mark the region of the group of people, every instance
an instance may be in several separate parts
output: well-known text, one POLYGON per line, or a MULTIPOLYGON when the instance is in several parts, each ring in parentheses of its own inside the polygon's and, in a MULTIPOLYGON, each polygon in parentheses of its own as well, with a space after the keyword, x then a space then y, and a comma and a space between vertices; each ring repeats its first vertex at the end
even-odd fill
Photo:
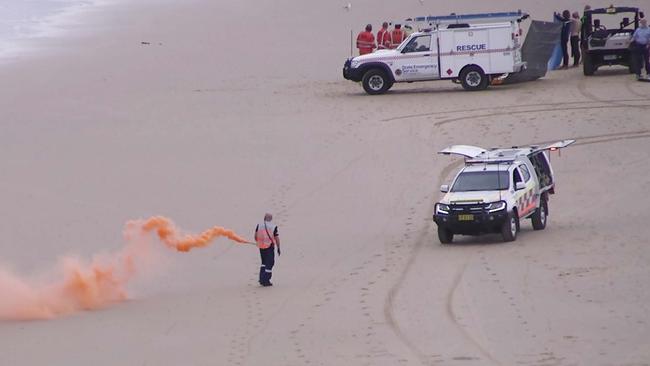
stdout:
POLYGON ((412 27, 407 24, 402 28, 401 24, 395 24, 392 30, 389 30, 389 26, 388 22, 383 22, 381 29, 377 33, 376 38, 373 33, 371 24, 367 24, 364 31, 363 31, 358 34, 356 44, 360 55, 371 53, 376 49, 396 49, 413 31, 412 27))
MULTIPOLYGON (((569 65, 569 43, 571 47, 571 55, 574 67, 580 64, 582 50, 587 49, 587 37, 591 32, 593 24, 588 22, 583 12, 582 18, 577 11, 572 13, 568 10, 564 10, 561 14, 555 13, 555 18, 563 24, 561 32, 561 46, 563 54, 562 69, 568 69, 569 65)), ((650 76, 650 28, 648 27, 647 20, 642 15, 639 21, 639 26, 633 34, 630 49, 635 62, 637 77, 640 77, 641 71, 645 66, 646 73, 650 76)), ((585 5, 584 12, 591 10, 591 6, 585 5)))
MULTIPOLYGON (((587 42, 585 36, 588 25, 584 16, 581 18, 579 13, 577 11, 572 13, 568 10, 564 10, 561 14, 555 13, 554 15, 557 20, 563 23, 561 34, 561 46, 563 54, 563 65, 560 69, 568 69, 569 61, 568 42, 571 46, 571 54, 574 60, 573 65, 574 67, 580 65, 581 52, 581 48, 585 48, 586 42, 587 42)), ((585 11, 590 10, 590 5, 585 6, 585 11)))

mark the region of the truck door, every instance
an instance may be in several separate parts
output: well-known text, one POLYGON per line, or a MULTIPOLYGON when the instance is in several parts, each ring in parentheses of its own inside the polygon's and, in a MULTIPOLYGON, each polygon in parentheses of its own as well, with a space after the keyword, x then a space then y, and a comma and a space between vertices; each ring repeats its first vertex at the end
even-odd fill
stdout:
POLYGON ((397 80, 408 81, 439 79, 438 50, 436 37, 432 34, 423 34, 421 35, 412 37, 402 49, 401 54, 395 61, 393 65, 393 72, 397 80))
POLYGON ((537 207, 538 203, 539 195, 537 191, 535 182, 526 164, 521 164, 513 171, 513 179, 515 186, 517 182, 524 182, 526 186, 523 190, 520 190, 515 193, 515 198, 517 202, 518 210, 520 217, 531 214, 537 207))
POLYGON ((439 154, 448 155, 454 154, 455 155, 460 155, 470 159, 475 158, 484 153, 488 151, 479 147, 467 145, 452 145, 438 152, 439 154))
POLYGON ((575 140, 563 140, 554 143, 548 144, 535 148, 528 156, 534 168, 540 182, 540 189, 542 192, 549 191, 550 194, 554 193, 554 180, 553 171, 550 162, 549 151, 558 151, 575 143, 575 140))

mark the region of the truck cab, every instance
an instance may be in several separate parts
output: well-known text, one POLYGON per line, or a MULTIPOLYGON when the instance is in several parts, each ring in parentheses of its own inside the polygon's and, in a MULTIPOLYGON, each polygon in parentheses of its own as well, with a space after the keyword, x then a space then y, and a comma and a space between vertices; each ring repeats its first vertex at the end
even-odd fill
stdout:
POLYGON ((542 230, 546 227, 549 195, 555 193, 555 180, 548 151, 569 146, 575 140, 566 140, 541 147, 534 146, 521 148, 494 149, 488 150, 472 146, 456 145, 440 151, 441 155, 462 155, 465 159, 465 166, 458 172, 450 185, 442 185, 440 189, 444 196, 435 205, 433 220, 438 225, 438 237, 442 244, 452 243, 454 235, 479 235, 489 233, 500 233, 504 241, 516 241, 521 219, 531 219, 534 230, 542 230))
POLYGON ((351 58, 346 61, 343 70, 344 79, 361 82, 365 91, 369 94, 381 94, 387 92, 395 82, 409 82, 447 79, 457 81, 467 90, 482 90, 488 87, 491 77, 518 72, 524 69, 526 64, 522 61, 520 36, 521 36, 520 22, 529 16, 519 11, 498 17, 461 16, 427 17, 430 27, 412 34, 393 50, 379 50, 373 53, 351 58))

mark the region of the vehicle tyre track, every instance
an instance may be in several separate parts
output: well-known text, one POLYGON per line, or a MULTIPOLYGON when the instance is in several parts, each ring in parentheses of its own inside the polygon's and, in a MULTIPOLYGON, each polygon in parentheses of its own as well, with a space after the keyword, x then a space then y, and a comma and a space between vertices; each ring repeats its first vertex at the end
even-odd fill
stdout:
POLYGON ((634 95, 647 99, 648 98, 647 94, 642 93, 637 91, 632 88, 634 81, 629 81, 625 83, 624 84, 624 85, 628 92, 629 92, 634 95))
POLYGON ((437 127, 454 122, 474 118, 496 117, 498 116, 531 113, 535 113, 559 111, 578 110, 584 110, 622 108, 633 108, 650 109, 650 104, 638 105, 618 105, 587 106, 573 107, 558 109, 549 108, 525 110, 526 111, 505 111, 468 116, 448 118, 435 122, 433 126, 437 127))
POLYGON ((484 356, 495 364, 503 365, 491 355, 489 351, 482 346, 472 335, 469 331, 458 322, 458 317, 454 310, 453 302, 454 296, 461 282, 469 262, 468 258, 463 267, 458 272, 454 278, 454 282, 447 295, 446 306, 447 314, 453 321, 457 327, 462 333, 466 339, 470 341, 484 356))
MULTIPOLYGON (((539 113, 557 111, 614 108, 640 108, 645 109, 650 108, 649 104, 637 105, 622 104, 619 102, 631 102, 648 101, 648 98, 626 99, 619 100, 615 103, 600 100, 586 91, 583 96, 593 101, 581 102, 553 103, 529 105, 534 106, 546 105, 550 108, 529 109, 518 111, 503 111, 503 107, 498 107, 502 111, 461 117, 456 116, 443 119, 435 122, 433 126, 438 127, 454 122, 471 118, 492 117, 507 115, 527 113, 539 113), (563 108, 556 108, 559 106, 574 105, 578 106, 563 108), (593 105, 600 103, 604 105, 593 105)), ((413 262, 423 247, 429 230, 424 228, 418 237, 407 262, 395 283, 389 290, 384 305, 384 314, 387 323, 398 339, 416 355, 422 364, 430 364, 425 354, 407 337, 401 329, 394 313, 394 302, 401 288, 411 269, 413 262)), ((459 323, 453 307, 453 297, 460 284, 468 262, 464 266, 456 275, 447 297, 447 314, 464 336, 488 359, 498 365, 502 364, 496 359, 463 327, 459 323)), ((583 141, 575 145, 584 145, 624 139, 650 138, 650 130, 637 130, 639 131, 620 132, 605 134, 572 137, 572 139, 582 140, 589 139, 598 139, 595 141, 583 141)), ((470 110, 443 112, 402 116, 386 119, 382 121, 423 117, 438 114, 445 114, 464 113, 470 110)), ((439 184, 452 170, 462 163, 456 162, 445 166, 439 176, 439 184)), ((484 109, 476 109, 475 111, 484 111, 484 109)))
MULTIPOLYGON (((522 108, 538 107, 545 106, 550 107, 543 109, 519 111, 519 113, 541 111, 559 111, 567 109, 565 108, 552 108, 555 107, 578 105, 583 107, 579 109, 592 108, 584 106, 586 104, 611 103, 619 103, 618 105, 631 107, 635 105, 619 104, 623 102, 642 102, 650 100, 650 98, 621 99, 613 101, 607 101, 595 99, 588 101, 577 101, 569 102, 547 103, 527 104, 515 105, 509 105, 494 107, 468 109, 441 111, 405 115, 392 117, 380 120, 383 122, 389 122, 399 120, 433 116, 440 115, 445 115, 463 113, 480 112, 488 110, 522 108)), ((499 112, 499 114, 508 114, 515 111, 499 112)))
MULTIPOLYGON (((427 240, 429 233, 429 226, 427 223, 420 231, 407 261, 394 284, 392 285, 387 294, 384 303, 384 316, 387 324, 399 340, 419 359, 421 364, 426 365, 431 364, 424 352, 415 345, 402 330, 395 316, 395 311, 394 302, 401 288, 411 269, 414 262, 427 240)), ((454 170, 458 168, 462 163, 462 161, 455 161, 445 166, 442 170, 438 178, 438 185, 454 170)), ((472 344, 477 345, 477 343, 458 323, 452 312, 447 311, 453 322, 461 331, 463 335, 469 339, 472 344)), ((456 277, 461 278, 466 267, 466 263, 456 277)), ((454 284, 450 290, 449 295, 451 296, 458 284, 454 284)), ((485 350, 481 348, 481 353, 486 354, 485 350)))

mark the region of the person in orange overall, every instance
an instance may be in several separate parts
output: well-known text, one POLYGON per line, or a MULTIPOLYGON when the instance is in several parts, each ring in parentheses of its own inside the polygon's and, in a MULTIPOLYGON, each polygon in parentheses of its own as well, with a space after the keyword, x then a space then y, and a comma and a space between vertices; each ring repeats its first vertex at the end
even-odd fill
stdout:
POLYGON ((359 50, 359 54, 362 55, 370 53, 376 48, 374 35, 372 33, 372 27, 369 23, 365 28, 365 31, 360 32, 357 37, 357 47, 359 50))
POLYGON ((388 30, 388 24, 389 23, 385 22, 382 24, 382 28, 378 31, 377 36, 377 49, 388 49, 390 48, 391 40, 390 33, 388 30))
POLYGON ((406 37, 406 35, 405 31, 401 28, 401 24, 395 24, 394 29, 391 33, 391 44, 390 48, 393 49, 397 48, 402 42, 406 37))
POLYGON ((272 270, 274 266, 274 249, 277 248, 278 256, 281 255, 279 234, 277 226, 272 223, 272 215, 269 213, 265 214, 263 223, 256 225, 254 237, 260 252, 261 264, 259 275, 259 281, 260 285, 265 287, 272 286, 271 280, 272 274, 272 270))

